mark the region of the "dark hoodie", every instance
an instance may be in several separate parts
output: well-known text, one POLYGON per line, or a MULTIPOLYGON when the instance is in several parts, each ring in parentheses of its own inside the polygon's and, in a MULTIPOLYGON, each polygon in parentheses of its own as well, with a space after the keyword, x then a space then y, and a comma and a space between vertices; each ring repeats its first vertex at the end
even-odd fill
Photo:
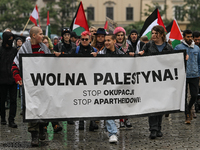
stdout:
POLYGON ((17 53, 18 52, 16 48, 12 47, 13 41, 14 40, 14 35, 10 32, 4 32, 2 36, 3 36, 2 48, 1 46, 0 49, 0 84, 11 84, 15 83, 14 80, 13 75, 12 77, 11 66, 12 68, 13 61, 17 53), (13 39, 11 40, 9 40, 9 39, 12 35, 13 39))
MULTIPOLYGON (((126 41, 130 44, 131 43, 132 48, 133 46, 133 50, 135 53, 139 39, 139 36, 136 41, 136 42, 133 43, 131 39, 130 34, 128 37, 128 41, 126 41)), ((140 43, 140 50, 138 51, 141 51, 143 46, 146 44, 140 41, 139 45, 140 43)))

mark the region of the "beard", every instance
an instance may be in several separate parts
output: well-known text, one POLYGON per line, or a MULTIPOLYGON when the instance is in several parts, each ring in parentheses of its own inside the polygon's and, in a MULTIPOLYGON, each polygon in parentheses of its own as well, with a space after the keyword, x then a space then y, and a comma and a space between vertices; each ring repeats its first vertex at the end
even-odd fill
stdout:
POLYGON ((185 42, 189 45, 193 44, 192 43, 192 40, 185 40, 185 42))

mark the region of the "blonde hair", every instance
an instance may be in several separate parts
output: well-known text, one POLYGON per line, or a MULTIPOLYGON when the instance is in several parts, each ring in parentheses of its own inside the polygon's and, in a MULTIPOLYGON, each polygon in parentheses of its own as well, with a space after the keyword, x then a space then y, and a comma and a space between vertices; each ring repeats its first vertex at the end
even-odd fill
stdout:
POLYGON ((46 38, 48 40, 49 46, 48 48, 51 49, 53 48, 53 45, 49 37, 45 35, 44 36, 42 40, 43 42, 46 38))
POLYGON ((92 25, 89 29, 90 32, 92 29, 95 29, 97 32, 97 28, 93 26, 92 25))

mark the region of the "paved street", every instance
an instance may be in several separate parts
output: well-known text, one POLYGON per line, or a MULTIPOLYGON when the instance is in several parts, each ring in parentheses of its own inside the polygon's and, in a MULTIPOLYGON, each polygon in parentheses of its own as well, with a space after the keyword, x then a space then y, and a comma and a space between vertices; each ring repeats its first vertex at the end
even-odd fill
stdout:
MULTIPOLYGON (((131 150, 150 149, 154 150, 156 149, 160 150, 162 149, 167 150, 171 149, 186 150, 200 150, 200 115, 197 113, 197 119, 193 119, 191 125, 184 124, 184 114, 182 113, 170 114, 168 118, 163 115, 163 127, 162 131, 164 135, 162 138, 157 138, 154 140, 149 139, 149 135, 147 117, 135 118, 129 119, 134 127, 130 129, 119 129, 118 136, 118 144, 110 144, 106 133, 104 129, 104 121, 100 121, 99 124, 100 129, 94 132, 89 132, 89 121, 86 122, 86 128, 83 132, 78 130, 78 122, 75 123, 75 125, 67 125, 67 122, 59 122, 63 128, 62 132, 57 133, 53 133, 53 129, 51 125, 48 126, 47 137, 45 141, 40 142, 40 147, 32 148, 30 143, 31 141, 31 135, 27 131, 27 123, 23 123, 22 118, 19 114, 20 114, 20 99, 18 99, 18 107, 16 119, 17 129, 10 128, 8 125, 0 125, 0 150, 21 149, 28 149, 33 150, 37 149, 48 150, 52 149, 57 150, 67 149, 68 150, 131 150)), ((117 119, 116 122, 117 126, 119 126, 119 122, 117 119)), ((8 115, 8 109, 7 112, 8 115)))

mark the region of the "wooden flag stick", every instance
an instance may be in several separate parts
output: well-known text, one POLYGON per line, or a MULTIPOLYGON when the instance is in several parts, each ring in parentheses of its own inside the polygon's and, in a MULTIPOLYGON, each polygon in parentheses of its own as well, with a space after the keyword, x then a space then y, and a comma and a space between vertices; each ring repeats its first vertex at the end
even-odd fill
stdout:
POLYGON ((23 33, 27 26, 30 20, 30 18, 29 18, 21 34, 23 35, 23 33))

